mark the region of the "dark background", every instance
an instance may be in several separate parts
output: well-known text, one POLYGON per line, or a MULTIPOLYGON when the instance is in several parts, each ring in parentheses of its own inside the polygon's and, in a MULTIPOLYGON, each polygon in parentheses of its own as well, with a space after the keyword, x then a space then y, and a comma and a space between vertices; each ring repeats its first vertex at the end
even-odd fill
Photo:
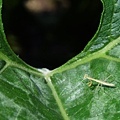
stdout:
POLYGON ((60 0, 55 0, 55 9, 53 10, 49 10, 45 9, 42 11, 36 11, 38 12, 31 11, 25 7, 25 2, 28 0, 3 0, 3 11, 2 9, 4 27, 7 38, 8 41, 15 53, 21 57, 25 62, 35 67, 42 68, 44 67, 49 69, 53 69, 63 64, 76 55, 80 53, 91 38, 92 38, 96 31, 98 27, 102 10, 102 3, 98 0, 67 0, 63 0, 63 4, 60 0))

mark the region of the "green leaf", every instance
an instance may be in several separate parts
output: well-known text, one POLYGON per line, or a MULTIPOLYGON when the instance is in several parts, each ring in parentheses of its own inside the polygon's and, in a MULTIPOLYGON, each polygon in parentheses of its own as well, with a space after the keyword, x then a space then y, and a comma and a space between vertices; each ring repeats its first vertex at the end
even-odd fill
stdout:
MULTIPOLYGON (((62 66, 58 68, 51 71, 44 69, 37 69, 30 66, 26 64, 17 56, 13 53, 8 44, 5 37, 1 20, 3 18, 0 18, 0 120, 12 120, 16 119, 21 120, 80 120, 120 120, 120 80, 120 42, 120 0, 103 0, 103 11, 101 19, 99 28, 92 40, 88 44, 82 52, 62 66), (86 73, 88 76, 85 80, 86 73), (106 83, 103 82, 105 79, 106 83)), ((2 8, 2 0, 0 0, 0 8, 2 8)))

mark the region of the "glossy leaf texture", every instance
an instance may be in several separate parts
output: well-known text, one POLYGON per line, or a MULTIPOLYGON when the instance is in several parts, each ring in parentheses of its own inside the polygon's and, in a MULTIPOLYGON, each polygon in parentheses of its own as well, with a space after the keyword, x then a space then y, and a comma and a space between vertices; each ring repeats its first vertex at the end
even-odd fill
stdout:
MULTIPOLYGON (((46 69, 42 69, 38 70, 26 64, 15 55, 12 51, 8 45, 4 34, 2 22, 0 17, 0 120, 16 119, 21 120, 84 120, 120 120, 120 103, 119 105, 120 97, 120 35, 120 0, 103 0, 103 12, 101 17, 100 24, 98 30, 93 38, 87 45, 83 51, 78 55, 66 63, 62 66, 51 71, 46 69), (83 78, 87 74, 90 78, 83 78), (116 85, 111 87, 111 84, 116 85), (97 80, 96 83, 93 79, 97 80), (105 81, 108 84, 104 84, 105 81)), ((0 6, 3 4, 0 0, 0 6)))

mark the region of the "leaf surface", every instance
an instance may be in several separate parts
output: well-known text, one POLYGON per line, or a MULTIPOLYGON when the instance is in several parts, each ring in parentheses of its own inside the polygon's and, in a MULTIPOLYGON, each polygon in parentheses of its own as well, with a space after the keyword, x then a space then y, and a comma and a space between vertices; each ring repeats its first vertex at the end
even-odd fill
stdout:
MULTIPOLYGON (((4 34, 2 22, 0 17, 0 120, 11 120, 15 119, 22 120, 69 120, 120 120, 120 103, 119 105, 120 97, 120 71, 120 9, 120 0, 103 0, 103 11, 100 23, 99 28, 92 40, 88 43, 84 50, 81 53, 70 60, 62 66, 51 71, 44 69, 37 69, 30 66, 26 64, 13 53, 9 46, 7 42, 4 34), (84 78, 86 74, 90 77, 84 78), (102 82, 104 81, 108 84, 106 85, 102 82), (97 80, 97 82, 93 81, 93 79, 97 80), (111 86, 111 84, 116 86, 111 86)), ((0 8, 2 8, 2 1, 0 0, 0 8)))

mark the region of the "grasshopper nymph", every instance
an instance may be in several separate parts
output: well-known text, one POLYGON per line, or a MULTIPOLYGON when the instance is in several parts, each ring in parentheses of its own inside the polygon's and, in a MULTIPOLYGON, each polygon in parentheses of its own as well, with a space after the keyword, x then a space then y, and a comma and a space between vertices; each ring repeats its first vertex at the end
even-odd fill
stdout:
POLYGON ((102 80, 95 79, 90 77, 86 74, 84 75, 84 79, 88 79, 96 82, 103 85, 111 87, 115 87, 115 84, 110 83, 102 81, 102 80))

